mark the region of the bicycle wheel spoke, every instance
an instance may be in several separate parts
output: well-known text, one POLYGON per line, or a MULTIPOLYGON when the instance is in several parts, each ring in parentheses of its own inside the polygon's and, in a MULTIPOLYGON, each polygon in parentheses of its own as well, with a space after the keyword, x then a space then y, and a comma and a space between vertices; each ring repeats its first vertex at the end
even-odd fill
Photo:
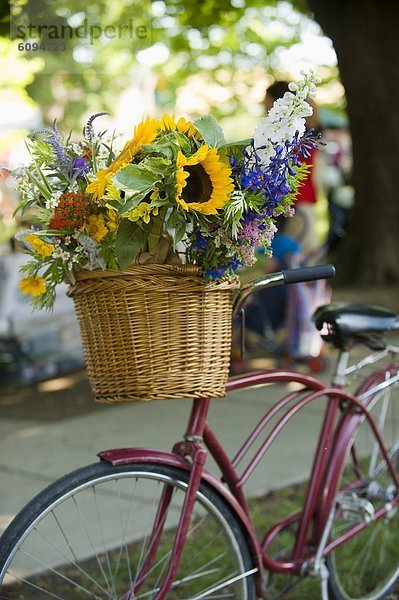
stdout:
POLYGON ((94 557, 102 575, 106 585, 108 589, 108 594, 112 591, 109 585, 109 583, 97 550, 90 534, 85 520, 81 512, 78 501, 77 501, 75 496, 72 496, 72 500, 79 517, 82 528, 85 532, 86 537, 93 552, 94 557))
POLYGON ((33 559, 39 564, 40 564, 57 577, 71 585, 75 588, 87 594, 92 596, 92 591, 84 587, 75 581, 74 581, 65 575, 61 572, 47 564, 41 561, 36 557, 25 551, 21 550, 21 552, 31 559, 33 559))
MULTIPOLYGON (((71 565, 79 571, 83 575, 88 579, 97 587, 103 592, 109 595, 109 592, 104 588, 86 571, 78 564, 78 561, 74 554, 74 560, 71 561, 67 554, 46 535, 38 528, 34 528, 35 531, 40 538, 44 540, 59 554, 66 560, 69 560, 71 565)), ((32 560, 43 566, 43 562, 38 560, 35 556, 29 555, 32 560)), ((22 550, 21 551, 27 555, 29 554, 22 550)), ((64 533, 61 527, 60 528, 63 533, 64 533)))
POLYGON ((127 540, 127 533, 129 525, 131 515, 131 511, 133 504, 133 500, 131 496, 127 512, 125 509, 126 518, 123 524, 123 511, 121 502, 122 500, 120 488, 120 481, 117 479, 116 484, 118 492, 118 502, 120 521, 121 524, 122 540, 120 551, 116 564, 115 569, 116 569, 115 574, 116 577, 119 567, 121 559, 122 561, 122 556, 124 555, 128 572, 128 577, 131 582, 132 578, 132 575, 130 562, 129 551, 127 540))
MULTIPOLYGON (((143 568, 145 559, 148 553, 152 552, 155 543, 158 535, 164 526, 165 521, 167 516, 167 511, 166 510, 163 518, 159 525, 157 529, 148 533, 143 539, 140 552, 139 559, 136 570, 136 574, 132 586, 132 590, 134 590, 138 582, 141 573, 143 568), (147 550, 147 554, 145 553, 145 549, 148 543, 150 536, 153 538, 151 540, 147 550)), ((158 494, 154 494, 151 512, 152 517, 150 518, 150 522, 154 524, 158 506, 158 494)))
MULTIPOLYGON (((111 467, 105 463, 99 463, 62 479, 48 488, 26 512, 18 517, 6 533, 12 541, 6 554, 0 547, 0 582, 4 577, 3 586, 18 597, 40 600, 45 597, 67 600, 116 600, 128 597, 130 589, 135 598, 154 600, 158 590, 162 588, 172 553, 175 536, 187 488, 188 474, 170 467, 155 465, 111 467)), ((198 493, 176 577, 168 594, 169 600, 198 597, 255 600, 251 560, 240 527, 230 509, 210 487, 198 493)))
POLYGON ((100 527, 101 537, 102 538, 103 554, 105 557, 106 564, 110 580, 108 582, 108 577, 106 580, 110 590, 115 594, 115 585, 112 573, 112 570, 109 556, 107 543, 103 528, 103 524, 100 510, 95 486, 91 487, 94 497, 97 516, 97 521, 100 527))
POLYGON ((32 588, 45 594, 50 597, 55 598, 58 600, 63 600, 62 596, 57 595, 50 591, 46 590, 40 586, 29 581, 17 575, 12 575, 18 582, 26 584, 31 588, 32 588))
POLYGON ((210 587, 206 590, 205 590, 200 594, 195 596, 190 600, 200 600, 203 598, 210 597, 209 595, 223 588, 224 586, 229 585, 253 574, 257 572, 257 569, 253 569, 245 573, 238 575, 235 577, 227 579, 215 586, 210 587))

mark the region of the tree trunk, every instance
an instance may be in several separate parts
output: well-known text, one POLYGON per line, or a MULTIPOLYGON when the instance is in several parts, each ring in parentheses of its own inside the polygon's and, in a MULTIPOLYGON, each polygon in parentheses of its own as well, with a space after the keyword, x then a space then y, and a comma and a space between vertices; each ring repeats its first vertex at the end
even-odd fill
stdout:
POLYGON ((346 90, 347 107, 353 142, 354 171, 353 176, 356 198, 348 234, 338 249, 336 263, 341 282, 372 284, 399 282, 399 44, 398 39, 399 1, 385 0, 307 0, 315 18, 333 42, 337 55, 342 82, 346 90))

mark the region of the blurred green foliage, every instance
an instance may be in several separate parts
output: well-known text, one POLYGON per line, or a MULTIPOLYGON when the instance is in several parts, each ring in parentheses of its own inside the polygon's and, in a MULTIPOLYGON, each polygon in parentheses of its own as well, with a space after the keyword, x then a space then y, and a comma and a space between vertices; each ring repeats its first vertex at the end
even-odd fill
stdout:
MULTIPOLYGON (((11 6, 13 23, 22 13, 27 21, 51 23, 58 26, 81 23, 84 18, 103 27, 121 27, 131 20, 137 24, 143 22, 149 25, 149 36, 140 44, 121 36, 115 39, 99 39, 82 50, 80 38, 71 39, 64 52, 41 52, 42 68, 32 67, 39 54, 31 51, 22 53, 27 63, 31 63, 31 80, 19 84, 40 107, 45 121, 50 122, 55 118, 62 122, 64 130, 80 128, 89 113, 105 110, 112 113, 116 97, 137 79, 138 67, 150 70, 157 75, 156 100, 161 109, 173 111, 177 90, 191 77, 201 72, 203 85, 212 85, 230 91, 223 100, 216 100, 210 108, 217 117, 227 117, 248 109, 250 91, 258 83, 261 76, 280 77, 287 75, 279 72, 279 53, 300 40, 304 25, 309 18, 305 0, 280 1, 274 0, 205 0, 199 4, 196 0, 117 0, 94 0, 84 4, 79 0, 14 0, 11 6)), ((8 36, 9 16, 3 5, 0 17, 0 31, 4 39, 8 36)), ((13 53, 19 40, 10 41, 13 53)), ((337 73, 333 69, 330 76, 336 79, 337 73)))

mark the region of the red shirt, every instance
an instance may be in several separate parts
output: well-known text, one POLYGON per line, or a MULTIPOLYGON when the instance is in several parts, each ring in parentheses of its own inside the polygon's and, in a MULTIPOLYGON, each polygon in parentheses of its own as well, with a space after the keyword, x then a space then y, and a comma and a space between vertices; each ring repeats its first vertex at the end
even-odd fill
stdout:
POLYGON ((316 187, 315 186, 313 180, 314 165, 316 157, 317 149, 310 149, 310 157, 301 161, 310 166, 309 172, 307 177, 301 184, 295 203, 316 203, 317 199, 316 187))

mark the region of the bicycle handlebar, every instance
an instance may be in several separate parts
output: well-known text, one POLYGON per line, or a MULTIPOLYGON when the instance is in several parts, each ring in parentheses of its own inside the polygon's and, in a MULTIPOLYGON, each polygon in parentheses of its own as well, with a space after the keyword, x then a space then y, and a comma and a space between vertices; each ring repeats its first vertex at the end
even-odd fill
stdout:
POLYGON ((330 264, 284 270, 279 272, 269 274, 253 280, 248 283, 243 285, 234 302, 233 313, 237 314, 244 304, 249 295, 256 290, 277 285, 299 283, 323 279, 331 278, 335 276, 335 266, 330 264))
POLYGON ((295 269, 291 269, 282 271, 284 278, 284 283, 287 284, 311 281, 322 279, 326 279, 331 278, 335 276, 335 266, 331 264, 324 265, 319 265, 306 267, 295 269))

